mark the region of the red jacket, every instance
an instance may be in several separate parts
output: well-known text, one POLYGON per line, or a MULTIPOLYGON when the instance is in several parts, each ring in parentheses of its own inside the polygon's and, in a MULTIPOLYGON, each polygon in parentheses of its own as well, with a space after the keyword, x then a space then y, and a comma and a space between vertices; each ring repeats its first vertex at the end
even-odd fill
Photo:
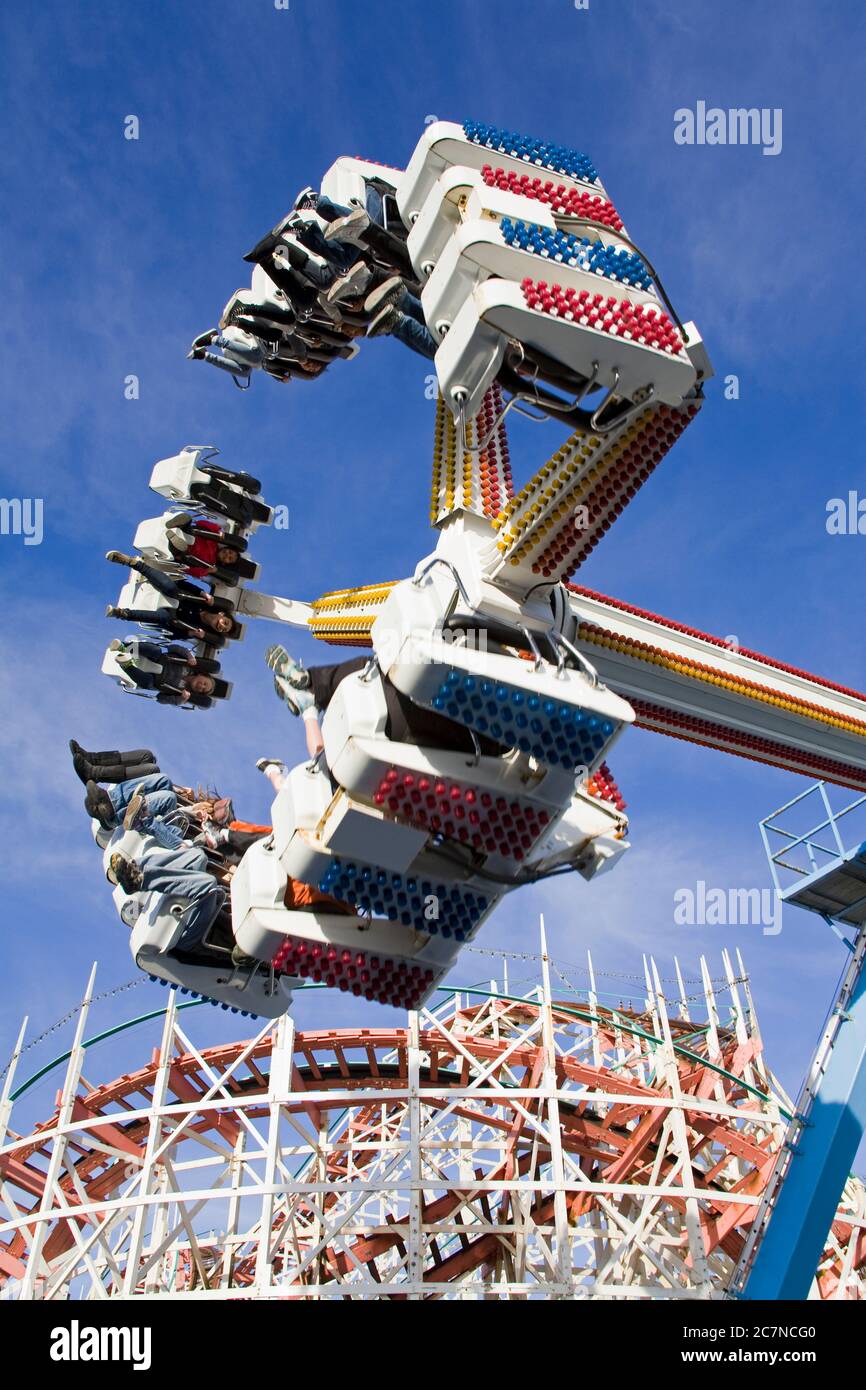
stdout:
POLYGON ((194 558, 204 562, 204 566, 215 566, 217 561, 217 552, 221 542, 223 533, 219 525, 213 521, 203 520, 196 523, 197 531, 206 530, 217 534, 213 540, 197 535, 193 543, 184 553, 184 558, 190 575, 197 578, 204 577, 209 574, 210 570, 201 566, 195 567, 190 563, 194 558))

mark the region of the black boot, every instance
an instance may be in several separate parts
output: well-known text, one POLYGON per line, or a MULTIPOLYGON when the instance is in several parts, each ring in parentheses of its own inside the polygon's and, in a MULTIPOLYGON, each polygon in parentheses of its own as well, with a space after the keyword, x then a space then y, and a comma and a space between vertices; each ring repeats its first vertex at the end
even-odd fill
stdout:
POLYGON ((96 780, 96 774, 98 770, 91 765, 81 754, 73 754, 73 766, 77 776, 85 785, 92 780, 96 780))
MULTIPOLYGON (((160 773, 160 768, 155 761, 134 764, 129 762, 122 763, 123 777, 118 780, 133 780, 160 773)), ((101 780, 112 780, 103 776, 101 780)), ((104 770, 100 767, 100 776, 104 770)))
POLYGON ((107 750, 92 752, 85 750, 73 739, 69 739, 69 746, 73 757, 77 756, 94 766, 105 764, 116 764, 120 763, 133 764, 155 764, 157 760, 154 753, 148 749, 139 749, 127 751, 116 750, 107 750))
POLYGON ((121 762, 95 765, 80 755, 73 757, 73 766, 81 781, 86 785, 89 781, 113 784, 158 772, 159 768, 155 763, 131 764, 121 762))
POLYGON ((135 766, 141 764, 148 764, 153 765, 152 770, 158 771, 157 759, 155 754, 147 748, 130 750, 120 750, 104 756, 100 754, 92 754, 88 755, 91 761, 99 764, 103 762, 109 763, 118 762, 130 766, 135 766))
POLYGON ((214 479, 237 485, 250 494, 260 494, 262 485, 259 480, 243 471, 236 472, 222 467, 213 463, 209 463, 201 468, 214 479))
MULTIPOLYGON (((246 528, 254 521, 266 522, 270 515, 269 507, 246 494, 237 493, 215 480, 209 485, 202 483, 194 483, 191 488, 192 495, 205 507, 213 511, 239 526, 246 528)), ((223 545, 231 545, 230 537, 223 540, 223 545)))
POLYGON ((105 830, 113 830, 118 825, 113 805, 107 793, 94 780, 88 780, 86 784, 86 795, 84 805, 88 815, 98 820, 105 830))

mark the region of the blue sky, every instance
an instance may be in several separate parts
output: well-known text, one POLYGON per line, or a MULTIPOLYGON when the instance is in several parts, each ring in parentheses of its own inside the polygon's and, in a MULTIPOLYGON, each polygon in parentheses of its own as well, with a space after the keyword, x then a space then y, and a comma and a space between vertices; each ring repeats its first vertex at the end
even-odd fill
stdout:
MULTIPOLYGON (((426 505, 433 405, 424 397, 425 364, 391 341, 378 341, 313 385, 257 380, 247 395, 184 354, 249 272, 240 257, 340 153, 404 166, 428 117, 483 119, 587 150, 632 234, 656 264, 682 317, 697 321, 718 371, 703 413, 579 576, 586 584, 864 690, 866 659, 859 636, 866 537, 826 535, 826 501, 864 485, 860 447, 863 383, 855 309, 862 240, 866 48, 861 4, 778 0, 646 4, 644 0, 538 1, 292 0, 286 13, 267 0, 152 0, 142 5, 42 0, 7 8, 0 24, 4 299, 0 493, 45 499, 45 539, 39 547, 1 536, 2 626, 0 759, 5 933, 0 1054, 7 1054, 23 1011, 37 1034, 75 1003, 94 957, 103 989, 135 973, 99 867, 65 745, 70 734, 86 745, 151 745, 178 780, 216 780, 249 819, 266 818, 270 797, 253 761, 262 753, 301 757, 301 732, 274 699, 261 656, 276 630, 256 623, 230 661, 235 697, 213 713, 188 715, 123 696, 99 673, 100 653, 115 627, 101 616, 120 584, 103 551, 129 547, 136 521, 161 509, 145 485, 151 463, 189 442, 216 442, 225 461, 263 476, 269 501, 289 506, 290 528, 257 539, 265 589, 305 598, 344 584, 405 575, 431 544, 426 505), (782 108, 783 151, 674 144, 674 110, 696 104, 782 108), (719 379, 739 376, 740 400, 725 401, 719 379), (124 117, 139 116, 140 140, 123 139, 124 117), (124 400, 124 377, 140 377, 140 399, 124 400)), ((621 741, 612 764, 632 814, 632 852, 614 874, 592 886, 569 880, 513 896, 480 936, 481 946, 536 952, 538 911, 544 910, 556 957, 580 965, 589 945, 601 969, 636 974, 647 950, 668 976, 675 951, 691 977, 705 951, 717 976, 722 946, 740 946, 751 969, 771 1065, 796 1088, 839 967, 839 952, 816 918, 791 912, 776 939, 753 928, 675 927, 672 896, 679 887, 769 884, 755 822, 807 783, 777 771, 638 731, 621 741)), ((517 474, 524 478, 561 443, 553 425, 512 429, 517 474)), ((338 1026, 362 1007, 318 992, 298 1005, 299 1026, 338 1026)), ((99 1007, 99 1024, 157 1004, 161 994, 148 985, 99 1007)), ((461 964, 461 981, 487 977, 497 962, 474 954, 461 964)), ((206 1040, 237 1027, 216 1014, 196 1024, 206 1040)), ((329 652, 304 638, 295 647, 308 661, 329 652)), ((141 1041, 119 1045, 118 1062, 133 1061, 141 1041)))

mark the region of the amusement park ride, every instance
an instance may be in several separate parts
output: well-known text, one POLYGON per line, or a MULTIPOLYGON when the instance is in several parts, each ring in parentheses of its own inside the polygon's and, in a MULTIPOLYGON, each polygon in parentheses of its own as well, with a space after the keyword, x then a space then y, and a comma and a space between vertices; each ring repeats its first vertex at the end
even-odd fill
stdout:
MULTIPOLYGON (((404 171, 340 157, 322 180, 321 194, 340 208, 364 208, 371 180, 380 192, 386 226, 402 238, 418 282, 438 380, 430 516, 437 543, 407 578, 329 592, 310 602, 257 593, 248 543, 272 517, 255 480, 216 466, 214 449, 192 446, 156 465, 150 485, 175 508, 140 525, 134 544, 151 565, 179 574, 171 540, 179 508, 221 529, 245 558, 232 574, 215 575, 214 593, 241 619, 263 618, 306 630, 326 644, 369 649, 369 662, 343 679, 322 721, 323 753, 291 770, 272 807, 272 833, 247 850, 232 881, 232 932, 247 962, 238 966, 215 941, 196 960, 172 956, 185 903, 160 897, 149 903, 130 936, 135 963, 155 979, 244 1012, 275 1020, 289 1010, 292 988, 306 980, 412 1010, 427 1002, 505 894, 549 876, 574 871, 587 880, 614 867, 628 846, 625 810, 607 763, 616 741, 631 724, 861 791, 866 790, 866 697, 839 685, 574 583, 581 566, 700 410, 712 369, 698 329, 677 317, 650 262, 634 245, 589 160, 576 152, 478 124, 437 122, 427 128, 404 171), (413 707, 437 713, 470 733, 473 754, 397 741, 390 736, 388 688, 413 707), (509 413, 559 425, 568 435, 523 487, 513 485, 505 425, 509 413), (290 877, 350 904, 355 914, 292 910, 284 905, 290 877)), ((222 335, 223 363, 246 385, 256 324, 286 322, 286 295, 259 262, 249 291, 237 292, 222 335)), ((832 1137, 835 1187, 816 1218, 824 1237, 856 1146, 854 1112, 832 1137)), ((155 609, 166 600, 137 575, 121 596, 122 606, 155 609)), ((861 1076, 860 1051, 846 1062, 838 1103, 848 1107, 861 1076)), ((855 934, 846 1011, 854 1021, 862 949, 855 934)), ((106 653, 102 670, 128 686, 115 646, 106 653)), ((255 364, 278 378, 278 349, 255 364)), ((814 1274, 819 1246, 798 1256, 814 1274)), ((328 224, 312 209, 302 216, 323 231, 328 224)), ((136 852, 136 830, 117 846, 136 852)))

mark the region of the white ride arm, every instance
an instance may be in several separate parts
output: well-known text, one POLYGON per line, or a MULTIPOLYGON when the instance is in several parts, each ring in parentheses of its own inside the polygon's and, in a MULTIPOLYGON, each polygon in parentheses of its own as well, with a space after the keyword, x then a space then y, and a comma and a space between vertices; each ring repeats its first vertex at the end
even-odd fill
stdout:
POLYGON ((308 629, 313 615, 313 607, 305 602, 244 589, 239 592, 236 609, 238 615, 280 622, 293 627, 308 629))

